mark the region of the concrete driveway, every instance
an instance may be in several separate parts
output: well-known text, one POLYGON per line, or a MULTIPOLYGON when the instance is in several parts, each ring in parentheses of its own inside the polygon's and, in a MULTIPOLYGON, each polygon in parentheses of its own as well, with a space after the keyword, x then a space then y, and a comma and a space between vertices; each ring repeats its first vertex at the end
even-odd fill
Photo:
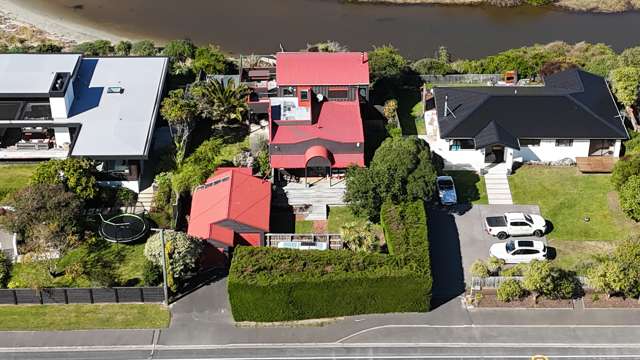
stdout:
MULTIPOLYGON (((473 262, 478 259, 487 259, 489 255, 489 247, 500 240, 487 234, 483 227, 484 217, 501 215, 507 212, 522 212, 540 214, 539 206, 535 205, 474 205, 462 204, 451 208, 432 208, 428 210, 429 235, 431 250, 431 263, 434 280, 433 293, 435 297, 445 302, 464 292, 465 286, 470 280, 469 270, 473 262)), ((518 239, 533 239, 546 241, 546 238, 524 237, 518 237, 518 239)))

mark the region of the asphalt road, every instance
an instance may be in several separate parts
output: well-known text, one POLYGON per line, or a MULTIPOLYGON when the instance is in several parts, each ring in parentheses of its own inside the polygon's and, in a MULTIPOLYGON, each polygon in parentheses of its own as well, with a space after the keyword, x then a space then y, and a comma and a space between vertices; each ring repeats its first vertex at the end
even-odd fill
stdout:
POLYGON ((0 353, 0 358, 5 359, 55 360, 60 359, 76 360, 81 359, 104 359, 115 360, 130 359, 134 360, 141 359, 225 359, 242 360, 311 359, 315 360, 334 359, 467 359, 529 359, 534 355, 545 355, 552 359, 640 359, 640 350, 637 346, 610 346, 605 348, 580 344, 560 346, 524 346, 501 344, 472 345, 458 344, 447 345, 437 344, 414 345, 406 344, 399 344, 394 346, 386 345, 377 346, 361 345, 346 346, 342 345, 261 346, 255 347, 166 348, 122 349, 88 351, 84 350, 72 351, 51 351, 12 353, 0 353))

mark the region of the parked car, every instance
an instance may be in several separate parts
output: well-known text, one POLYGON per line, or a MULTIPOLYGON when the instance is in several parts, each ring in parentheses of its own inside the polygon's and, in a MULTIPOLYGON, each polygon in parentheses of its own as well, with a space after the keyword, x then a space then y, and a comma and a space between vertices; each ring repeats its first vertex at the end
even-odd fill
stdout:
POLYGON ((533 235, 537 237, 543 237, 547 229, 545 219, 539 215, 522 213, 506 213, 502 216, 493 216, 485 218, 485 229, 490 235, 495 236, 499 239, 503 240, 510 236, 528 236, 533 235))
POLYGON ((506 242, 493 244, 490 248, 490 256, 493 256, 503 260, 508 264, 521 263, 528 263, 534 260, 546 260, 547 256, 547 248, 543 242, 538 240, 511 240, 506 242))
POLYGON ((455 187, 453 179, 451 176, 438 176, 437 179, 437 188, 439 196, 440 202, 444 205, 453 205, 457 203, 457 196, 455 187))

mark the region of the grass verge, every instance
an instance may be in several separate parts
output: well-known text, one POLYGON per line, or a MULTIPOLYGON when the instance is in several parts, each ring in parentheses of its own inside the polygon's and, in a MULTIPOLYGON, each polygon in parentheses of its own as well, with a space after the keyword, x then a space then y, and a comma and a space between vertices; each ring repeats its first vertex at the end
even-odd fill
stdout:
POLYGON ((48 305, 0 306, 0 331, 42 331, 65 330, 114 329, 142 329, 165 328, 170 324, 170 312, 165 306, 154 304, 109 304, 107 305, 48 305))
POLYGON ((484 204, 488 204, 488 201, 484 177, 480 176, 475 171, 445 171, 446 175, 453 177, 455 185, 459 203, 484 204))

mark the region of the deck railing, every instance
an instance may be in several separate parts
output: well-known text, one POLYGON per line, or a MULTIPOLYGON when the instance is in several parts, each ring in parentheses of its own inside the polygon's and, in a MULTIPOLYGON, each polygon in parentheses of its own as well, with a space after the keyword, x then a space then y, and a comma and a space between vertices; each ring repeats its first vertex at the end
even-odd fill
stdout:
POLYGON ((265 246, 278 247, 280 243, 299 243, 300 245, 312 248, 317 244, 326 244, 326 248, 334 250, 343 248, 343 241, 340 234, 304 234, 282 233, 267 233, 265 236, 265 246))

